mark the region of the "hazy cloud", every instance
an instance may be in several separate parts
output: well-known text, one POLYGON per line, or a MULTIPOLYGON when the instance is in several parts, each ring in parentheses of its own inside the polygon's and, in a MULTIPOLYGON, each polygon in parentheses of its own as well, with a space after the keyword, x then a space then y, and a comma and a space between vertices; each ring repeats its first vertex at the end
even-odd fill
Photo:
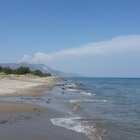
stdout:
POLYGON ((73 57, 74 55, 78 56, 85 55, 103 54, 108 53, 115 53, 131 51, 140 51, 140 35, 128 35, 126 36, 121 36, 115 37, 109 40, 97 42, 89 43, 79 47, 75 48, 66 49, 51 53, 48 54, 39 52, 33 55, 27 55, 27 54, 23 56, 22 61, 33 62, 45 62, 50 60, 55 59, 62 57, 67 56, 73 57))

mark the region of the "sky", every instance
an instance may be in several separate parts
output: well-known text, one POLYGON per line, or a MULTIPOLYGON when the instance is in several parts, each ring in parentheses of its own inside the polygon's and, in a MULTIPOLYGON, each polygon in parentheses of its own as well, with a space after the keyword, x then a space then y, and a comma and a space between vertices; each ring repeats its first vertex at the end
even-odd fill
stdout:
POLYGON ((15 62, 20 62, 24 61, 30 63, 41 63, 50 66, 54 69, 60 70, 66 72, 76 73, 83 76, 102 77, 140 77, 140 5, 140 0, 0 0, 0 63, 15 62))

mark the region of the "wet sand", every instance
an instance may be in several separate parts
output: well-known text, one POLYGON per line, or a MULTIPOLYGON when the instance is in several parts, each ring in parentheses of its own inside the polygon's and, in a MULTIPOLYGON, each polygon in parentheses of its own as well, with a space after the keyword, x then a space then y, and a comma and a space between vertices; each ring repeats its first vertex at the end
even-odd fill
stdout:
POLYGON ((22 112, 33 112, 40 109, 39 108, 38 106, 21 103, 9 102, 0 102, 0 115, 3 114, 17 113, 22 112))
MULTIPOLYGON (((14 118, 18 119, 12 122, 14 123, 0 124, 0 138, 4 140, 73 140, 87 140, 87 138, 82 134, 74 132, 75 131, 68 130, 64 128, 56 126, 53 125, 50 120, 51 118, 60 116, 63 114, 58 114, 60 113, 49 109, 44 110, 44 111, 37 114, 35 113, 28 113, 24 114, 22 113, 18 114, 10 115, 10 118, 14 118)), ((6 116, 5 117, 6 119, 6 116)), ((7 117, 8 119, 8 116, 7 117)))

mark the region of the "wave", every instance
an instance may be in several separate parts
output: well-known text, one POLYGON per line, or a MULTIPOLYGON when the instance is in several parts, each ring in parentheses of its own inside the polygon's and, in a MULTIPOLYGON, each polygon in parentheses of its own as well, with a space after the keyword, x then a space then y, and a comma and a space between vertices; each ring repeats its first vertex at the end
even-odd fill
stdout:
POLYGON ((94 125, 93 124, 91 125, 89 124, 86 118, 76 117, 67 117, 63 118, 52 118, 51 121, 53 125, 55 125, 66 128, 70 130, 73 130, 79 133, 82 133, 86 135, 89 139, 94 140, 95 140, 96 133, 96 129, 94 125))
POLYGON ((70 103, 83 102, 92 102, 105 103, 108 101, 106 100, 98 100, 86 99, 82 100, 84 99, 73 99, 75 100, 70 100, 69 99, 70 103))
POLYGON ((97 95, 89 92, 80 92, 80 94, 83 94, 85 96, 94 96, 97 95))
POLYGON ((74 88, 78 86, 74 83, 72 83, 70 84, 65 85, 65 87, 70 88, 74 88))
POLYGON ((75 92, 79 90, 75 89, 73 89, 70 88, 66 89, 66 90, 75 92))

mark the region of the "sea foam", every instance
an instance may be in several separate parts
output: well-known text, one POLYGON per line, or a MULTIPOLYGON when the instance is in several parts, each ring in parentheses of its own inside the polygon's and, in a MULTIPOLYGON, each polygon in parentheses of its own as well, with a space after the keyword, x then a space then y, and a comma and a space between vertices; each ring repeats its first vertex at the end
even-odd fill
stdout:
POLYGON ((76 89, 67 88, 66 90, 73 92, 79 91, 76 89))
POLYGON ((82 133, 86 135, 89 139, 94 140, 95 138, 96 129, 95 128, 92 124, 92 126, 88 124, 88 120, 87 122, 86 118, 76 117, 66 117, 64 118, 52 118, 51 121, 53 125, 55 125, 66 128, 70 130, 73 130, 79 133, 82 133))
POLYGON ((73 99, 75 100, 70 100, 69 99, 70 103, 83 102, 92 102, 105 103, 108 101, 106 100, 98 100, 86 99, 73 99))
POLYGON ((83 94, 85 96, 95 96, 95 94, 88 92, 80 92, 80 94, 83 94))

